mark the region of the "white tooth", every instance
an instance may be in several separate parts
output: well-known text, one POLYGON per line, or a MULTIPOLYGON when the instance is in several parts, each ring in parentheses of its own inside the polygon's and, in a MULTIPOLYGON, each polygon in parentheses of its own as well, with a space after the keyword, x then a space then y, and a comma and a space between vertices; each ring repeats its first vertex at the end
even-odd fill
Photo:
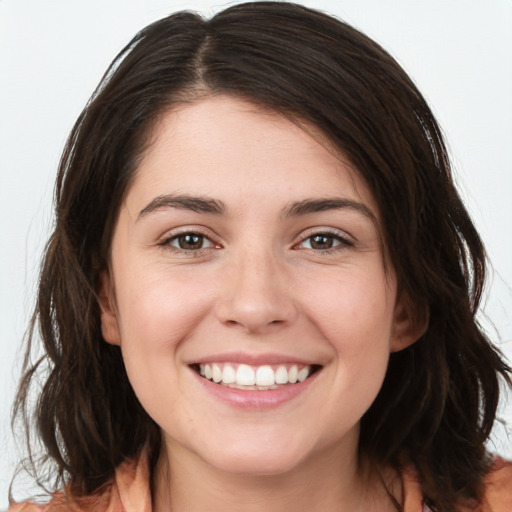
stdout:
POLYGON ((249 365, 241 364, 238 368, 236 374, 236 383, 240 385, 255 385, 255 373, 249 365))
POLYGON ((205 375, 205 367, 202 363, 200 366, 199 364, 200 375, 203 376, 205 375))
POLYGON ((293 384, 294 383, 296 383, 298 378, 298 369, 296 365, 293 365, 290 369, 288 373, 288 381, 293 384))
POLYGON ((213 364, 212 367, 212 378, 214 382, 219 383, 222 379, 222 372, 220 368, 217 364, 213 364))
POLYGON ((285 366, 279 366, 276 371, 275 374, 275 383, 278 384, 287 384, 288 382, 288 373, 285 366))
POLYGON ((240 385, 236 383, 232 383, 234 384, 229 384, 228 387, 235 389, 240 389, 245 391, 250 390, 258 390, 259 388, 255 385, 240 385))
POLYGON ((225 384, 230 384, 236 382, 236 373, 234 369, 230 366, 225 364, 223 369, 222 376, 222 382, 225 384))
POLYGON ((212 376, 212 370, 210 366, 211 365, 206 364, 205 367, 205 377, 210 380, 211 380, 212 376))
POLYGON ((297 381, 302 382, 309 376, 309 367, 304 367, 298 373, 297 381))
POLYGON ((258 367, 256 374, 256 385, 261 386, 270 386, 275 384, 275 379, 274 372, 270 366, 266 365, 258 367))

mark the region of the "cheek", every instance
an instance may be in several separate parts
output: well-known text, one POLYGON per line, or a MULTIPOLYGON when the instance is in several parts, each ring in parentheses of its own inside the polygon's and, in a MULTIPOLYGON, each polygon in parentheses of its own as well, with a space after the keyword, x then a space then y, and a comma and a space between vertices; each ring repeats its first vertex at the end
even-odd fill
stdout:
POLYGON ((179 407, 179 397, 185 390, 181 388, 184 366, 180 364, 182 344, 194 330, 196 325, 203 319, 209 309, 211 294, 199 283, 176 272, 171 275, 170 269, 158 271, 158 277, 150 272, 142 272, 139 268, 136 272, 132 272, 129 279, 119 280, 120 286, 115 290, 118 301, 118 313, 121 338, 121 349, 125 366, 129 380, 139 400, 148 413, 156 420, 160 419, 163 403, 167 411, 179 407))
POLYGON ((139 269, 132 273, 132 278, 118 281, 123 285, 115 290, 118 301, 118 312, 120 320, 121 341, 124 353, 132 352, 141 352, 146 355, 176 349, 192 328, 205 314, 209 306, 211 295, 200 280, 190 278, 186 272, 172 272, 168 269, 144 272, 139 269))
POLYGON ((349 268, 346 272, 341 272, 332 279, 322 279, 322 286, 315 286, 309 283, 307 292, 303 295, 309 297, 306 306, 309 316, 326 338, 340 351, 348 351, 357 354, 366 347, 371 346, 377 350, 380 346, 384 351, 389 351, 394 315, 395 289, 387 284, 381 272, 351 272, 349 268))
POLYGON ((308 316, 326 341, 330 344, 336 356, 335 384, 331 388, 333 392, 343 394, 343 400, 351 401, 353 410, 363 414, 373 401, 381 386, 387 369, 392 337, 395 294, 394 288, 387 284, 380 272, 359 274, 347 272, 334 280, 324 280, 322 288, 310 287, 308 316))

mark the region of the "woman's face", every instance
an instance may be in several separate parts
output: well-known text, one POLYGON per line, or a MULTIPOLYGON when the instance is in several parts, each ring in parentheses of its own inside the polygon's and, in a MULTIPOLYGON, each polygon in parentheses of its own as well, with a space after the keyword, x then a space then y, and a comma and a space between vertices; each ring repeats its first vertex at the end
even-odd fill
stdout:
POLYGON ((110 274, 103 279, 102 323, 105 340, 120 345, 129 378, 143 407, 161 428, 169 453, 232 473, 278 474, 315 460, 328 460, 331 455, 356 457, 359 421, 380 390, 390 354, 415 340, 405 309, 398 298, 396 280, 392 268, 385 269, 377 206, 366 185, 352 167, 288 119, 237 99, 221 95, 181 106, 163 116, 122 205, 112 243, 110 274))

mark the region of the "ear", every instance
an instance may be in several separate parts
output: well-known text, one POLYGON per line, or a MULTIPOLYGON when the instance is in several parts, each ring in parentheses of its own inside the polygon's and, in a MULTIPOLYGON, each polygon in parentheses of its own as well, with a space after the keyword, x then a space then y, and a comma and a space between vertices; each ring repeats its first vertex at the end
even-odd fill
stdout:
POLYGON ((409 300, 405 297, 403 293, 399 293, 395 306, 393 331, 391 345, 391 352, 396 352, 405 349, 414 343, 425 333, 428 328, 429 320, 429 316, 427 308, 414 307, 409 300))
POLYGON ((116 312, 114 296, 113 292, 114 288, 112 284, 111 279, 107 271, 103 271, 100 275, 99 299, 102 334, 106 342, 115 345, 121 345, 121 340, 119 326, 116 312))

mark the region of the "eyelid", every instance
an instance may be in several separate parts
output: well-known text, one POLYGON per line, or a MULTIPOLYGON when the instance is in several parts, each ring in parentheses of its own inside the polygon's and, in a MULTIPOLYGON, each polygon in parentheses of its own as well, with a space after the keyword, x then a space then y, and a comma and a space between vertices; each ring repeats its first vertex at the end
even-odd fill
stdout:
POLYGON ((330 251, 334 251, 349 247, 353 247, 357 241, 345 231, 336 228, 319 226, 317 227, 309 228, 301 233, 297 242, 293 244, 293 249, 299 249, 299 246, 308 239, 316 235, 324 235, 331 236, 341 242, 340 245, 327 249, 320 250, 314 249, 306 249, 308 250, 312 250, 316 252, 328 253, 330 251))
POLYGON ((216 236, 208 229, 202 226, 193 225, 191 226, 181 226, 165 232, 157 241, 156 245, 180 252, 187 253, 198 253, 204 250, 217 249, 222 247, 216 236), (184 234, 192 234, 199 235, 207 239, 211 242, 212 246, 192 251, 192 250, 181 249, 171 246, 169 242, 184 234))

